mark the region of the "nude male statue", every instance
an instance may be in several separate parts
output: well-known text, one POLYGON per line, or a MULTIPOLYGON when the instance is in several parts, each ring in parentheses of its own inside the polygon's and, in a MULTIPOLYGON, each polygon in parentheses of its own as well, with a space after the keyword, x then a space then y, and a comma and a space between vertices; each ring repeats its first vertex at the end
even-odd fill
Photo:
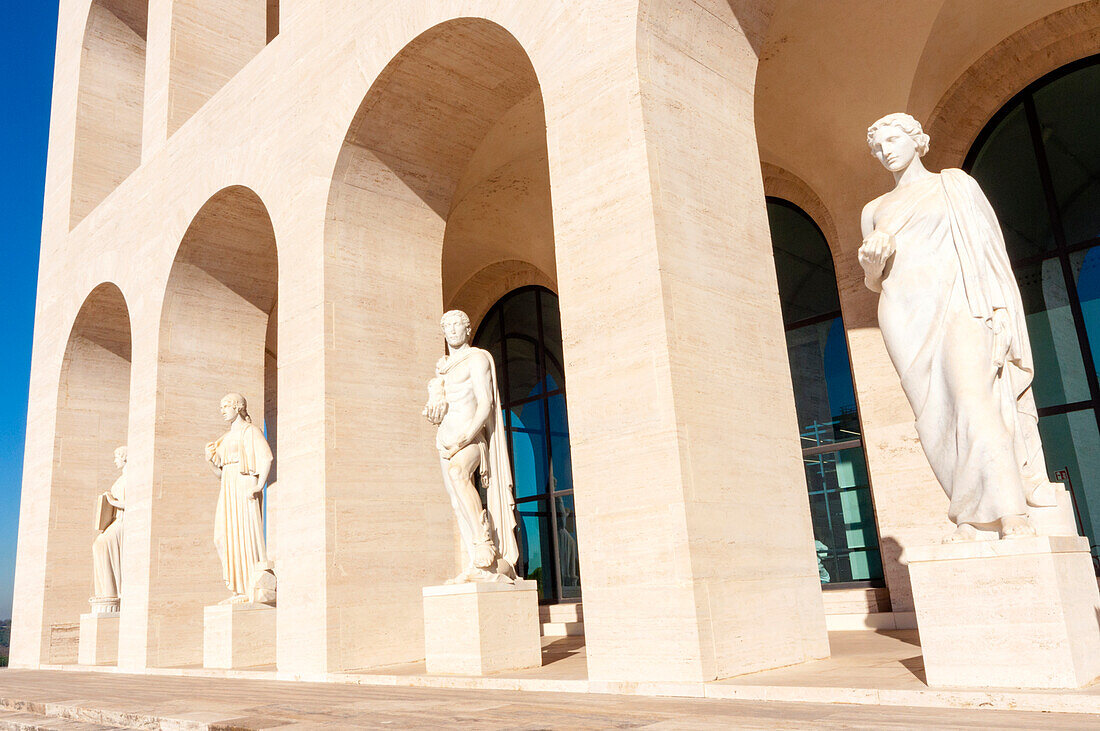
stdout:
POLYGON ((440 322, 449 351, 436 365, 436 376, 428 384, 429 400, 421 413, 438 427, 436 442, 445 487, 457 518, 467 563, 466 569, 447 583, 484 582, 513 582, 516 577, 515 566, 520 554, 515 533, 516 524, 512 478, 494 362, 490 353, 470 345, 471 326, 467 315, 455 309, 444 314, 440 322), (475 475, 486 490, 488 505, 483 507, 475 481, 475 475))

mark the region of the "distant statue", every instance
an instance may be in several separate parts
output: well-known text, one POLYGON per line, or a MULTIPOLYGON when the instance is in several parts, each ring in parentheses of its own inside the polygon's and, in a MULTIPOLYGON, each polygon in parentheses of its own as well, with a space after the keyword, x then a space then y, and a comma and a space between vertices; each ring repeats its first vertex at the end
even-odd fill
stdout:
POLYGON ((481 582, 493 581, 511 583, 515 580, 519 549, 515 534, 516 524, 512 478, 495 367, 491 353, 469 345, 471 330, 468 315, 453 309, 442 316, 441 325, 449 351, 436 365, 436 376, 428 384, 429 399, 422 414, 438 427, 436 442, 445 487, 456 515, 467 562, 466 568, 448 583, 481 582), (479 480, 487 495, 487 508, 482 504, 474 478, 479 480))
POLYGON ((272 452, 260 429, 252 424, 244 396, 231 392, 220 401, 223 419, 230 424, 229 430, 217 440, 206 445, 205 456, 220 479, 220 489, 215 516, 214 541, 221 563, 225 585, 233 594, 221 604, 274 602, 274 577, 266 552, 263 518, 263 491, 273 463, 272 452))
POLYGON ((122 581, 121 561, 123 534, 123 514, 125 506, 127 447, 121 446, 114 450, 114 463, 122 472, 110 489, 100 495, 97 502, 96 527, 100 532, 92 544, 93 564, 94 597, 90 600, 95 613, 119 612, 122 581))
POLYGON ((946 169, 937 175, 925 169, 920 159, 929 148, 929 138, 915 119, 907 114, 890 114, 869 127, 867 140, 873 154, 893 175, 896 188, 866 205, 862 217, 863 242, 858 254, 868 288, 881 293, 877 316, 887 349, 915 415, 917 433, 934 472, 950 500, 948 516, 958 527, 945 541, 973 540, 978 529, 999 531, 1001 537, 1035 535, 1028 508, 1055 505, 1056 486, 1047 480, 1032 388, 1034 369, 1022 302, 996 215, 975 180, 959 169, 946 169))

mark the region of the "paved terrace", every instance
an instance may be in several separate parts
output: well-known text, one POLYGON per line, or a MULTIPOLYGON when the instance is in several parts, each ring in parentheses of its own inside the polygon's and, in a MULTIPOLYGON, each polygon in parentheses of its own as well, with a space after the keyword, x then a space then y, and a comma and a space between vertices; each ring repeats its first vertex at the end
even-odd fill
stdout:
POLYGON ((613 728, 664 729, 1036 729, 1055 730, 1095 727, 1099 719, 1084 715, 965 709, 946 709, 724 700, 700 698, 645 698, 617 695, 390 687, 218 678, 125 675, 114 673, 0 670, 0 728, 80 730, 123 728, 164 729, 268 729, 365 728, 590 729, 613 728))
POLYGON ((583 638, 544 638, 543 667, 483 677, 429 676, 421 663, 311 678, 294 682, 271 668, 231 671, 171 667, 140 676, 123 674, 108 667, 97 673, 71 666, 45 670, 9 670, 0 672, 0 714, 0 728, 92 728, 88 726, 189 729, 347 727, 603 728, 613 726, 636 728, 1072 728, 1100 727, 1100 684, 1074 691, 1041 691, 961 689, 936 690, 926 687, 917 632, 831 632, 832 658, 711 683, 607 684, 587 680, 583 638), (34 726, 47 714, 56 723, 77 725, 34 726))

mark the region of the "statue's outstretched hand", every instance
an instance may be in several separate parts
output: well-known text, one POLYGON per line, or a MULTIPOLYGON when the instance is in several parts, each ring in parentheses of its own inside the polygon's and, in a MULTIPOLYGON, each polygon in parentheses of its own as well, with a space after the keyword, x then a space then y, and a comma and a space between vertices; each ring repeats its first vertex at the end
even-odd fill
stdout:
POLYGON ((868 279, 876 281, 881 279, 887 261, 896 252, 896 245, 893 235, 883 231, 876 230, 865 239, 858 252, 858 259, 868 279))
POLYGON ((992 353, 994 366, 999 369, 1004 366, 1012 346, 1012 335, 1007 310, 1003 309, 995 309, 989 324, 993 332, 993 344, 992 353))

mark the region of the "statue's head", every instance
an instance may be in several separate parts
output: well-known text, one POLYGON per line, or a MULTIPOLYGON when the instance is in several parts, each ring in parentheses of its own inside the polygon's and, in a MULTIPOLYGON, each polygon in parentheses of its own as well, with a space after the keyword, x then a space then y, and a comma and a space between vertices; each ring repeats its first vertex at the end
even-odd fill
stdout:
POLYGON ((127 461, 127 457, 128 453, 127 446, 123 445, 116 448, 113 453, 115 466, 120 469, 124 467, 127 461))
POLYGON ((440 325, 449 347, 453 349, 463 346, 469 341, 471 333, 471 325, 469 317, 462 310, 452 310, 444 313, 440 321, 440 325))
POLYGON ((247 410, 247 403, 243 395, 234 392, 228 394, 221 399, 220 406, 221 412, 225 421, 232 422, 239 416, 248 422, 252 422, 247 410))
POLYGON ((885 116, 873 123, 867 130, 867 141, 872 153, 886 169, 896 173, 905 170, 916 159, 923 156, 928 152, 930 139, 923 131, 921 124, 913 117, 906 113, 894 113, 885 116))

